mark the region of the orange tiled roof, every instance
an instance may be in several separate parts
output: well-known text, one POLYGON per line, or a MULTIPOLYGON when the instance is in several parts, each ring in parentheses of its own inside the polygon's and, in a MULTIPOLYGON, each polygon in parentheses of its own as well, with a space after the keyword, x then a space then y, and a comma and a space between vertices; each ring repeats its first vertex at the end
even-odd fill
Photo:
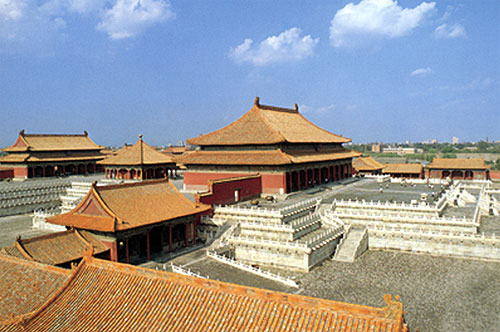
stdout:
POLYGON ((13 162, 11 163, 22 162, 53 162, 76 161, 87 161, 103 159, 105 157, 100 154, 97 151, 93 153, 92 152, 88 153, 87 152, 67 154, 63 152, 53 152, 41 154, 15 153, 10 154, 6 156, 0 157, 0 162, 6 163, 13 162))
POLYGON ((171 146, 161 152, 167 154, 181 154, 186 152, 187 150, 188 152, 188 147, 182 146, 171 146))
POLYGON ((302 150, 300 151, 289 151, 285 152, 279 149, 274 150, 262 150, 240 151, 196 151, 186 155, 180 160, 183 164, 214 165, 283 165, 344 159, 358 156, 359 153, 343 149, 319 151, 302 150))
POLYGON ((368 171, 374 171, 383 169, 385 166, 381 163, 376 160, 371 156, 363 156, 365 157, 360 157, 353 161, 353 166, 355 170, 359 172, 368 171))
POLYGON ((46 220, 51 223, 83 229, 107 232, 121 231, 170 220, 203 212, 211 209, 207 205, 193 203, 181 194, 168 179, 148 181, 100 187, 93 185, 87 195, 77 207, 68 213, 52 217, 46 220))
POLYGON ((70 277, 71 271, 56 267, 25 260, 10 256, 0 254, 0 330, 2 330, 2 322, 11 319, 15 316, 27 314, 36 309, 48 300, 70 277))
POLYGON ((423 170, 423 168, 422 164, 418 163, 395 163, 393 164, 385 164, 385 166, 382 172, 384 173, 391 174, 397 173, 416 174, 421 174, 423 170))
POLYGON ((282 293, 148 269, 86 257, 76 269, 70 281, 41 308, 22 319, 16 318, 0 324, 0 331, 86 331, 173 331, 214 331, 271 331, 275 332, 294 331, 366 331, 390 332, 408 331, 403 321, 403 305, 389 296, 384 297, 387 307, 378 308, 332 301, 298 295, 282 293))
POLYGON ((98 164, 111 166, 114 165, 125 166, 150 165, 175 163, 172 158, 158 151, 143 141, 141 134, 139 141, 132 146, 124 146, 114 155, 110 155, 105 159, 98 162, 98 164))
POLYGON ((480 158, 473 158, 469 159, 461 158, 450 159, 444 158, 434 158, 431 164, 427 165, 426 168, 431 169, 476 169, 474 170, 481 169, 485 169, 483 170, 489 169, 489 166, 485 164, 484 159, 480 158))
POLYGON ((104 245, 88 232, 75 230, 67 230, 69 231, 58 232, 28 239, 17 239, 13 246, 2 248, 3 252, 10 255, 36 261, 47 264, 54 265, 58 265, 81 259, 84 249, 90 245, 94 248, 94 254, 102 254, 110 249, 104 245))
POLYGON ((10 147, 3 149, 3 151, 10 152, 37 151, 86 150, 100 150, 105 147, 95 144, 89 137, 85 131, 83 135, 45 134, 25 134, 22 129, 16 142, 10 147))
POLYGON ((292 109, 261 105, 257 96, 253 107, 239 119, 227 126, 211 133, 187 140, 188 143, 195 145, 254 145, 283 143, 287 142, 292 143, 344 143, 352 141, 347 138, 333 134, 315 125, 302 116, 298 111, 298 107, 292 109))

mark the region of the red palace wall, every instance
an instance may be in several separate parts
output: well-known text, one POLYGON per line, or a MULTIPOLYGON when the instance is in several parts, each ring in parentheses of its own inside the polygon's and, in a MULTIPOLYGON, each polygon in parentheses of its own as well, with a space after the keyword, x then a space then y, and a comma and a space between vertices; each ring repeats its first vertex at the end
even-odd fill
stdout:
POLYGON ((14 169, 10 168, 0 168, 0 180, 11 178, 15 177, 14 176, 14 169))
POLYGON ((26 167, 14 167, 14 177, 19 178, 27 178, 28 176, 28 168, 26 167))
MULTIPOLYGON (((184 181, 185 189, 190 190, 208 190, 208 180, 217 180, 238 177, 243 177, 253 175, 248 173, 212 173, 190 172, 184 172, 184 181)), ((277 173, 275 174, 261 174, 262 192, 265 193, 280 193, 280 189, 286 190, 286 175, 283 173, 277 173)), ((231 195, 235 195, 233 191, 231 195)))
POLYGON ((249 177, 228 179, 226 181, 222 181, 209 184, 209 190, 207 193, 203 193, 196 196, 196 202, 202 203, 210 205, 217 204, 229 204, 235 202, 235 191, 239 190, 239 201, 250 199, 255 197, 259 197, 262 191, 261 176, 253 176, 249 177))

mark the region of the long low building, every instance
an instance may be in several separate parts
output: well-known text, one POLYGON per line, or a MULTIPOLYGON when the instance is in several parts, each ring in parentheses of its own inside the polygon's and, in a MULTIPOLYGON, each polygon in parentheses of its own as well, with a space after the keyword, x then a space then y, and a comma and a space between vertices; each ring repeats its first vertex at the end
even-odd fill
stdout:
POLYGON ((13 168, 14 177, 19 178, 47 177, 71 174, 83 174, 98 172, 103 168, 95 163, 105 157, 101 152, 105 148, 94 143, 88 136, 86 131, 82 134, 69 135, 53 134, 26 134, 22 129, 15 143, 11 146, 2 150, 8 155, 0 157, 0 165, 3 167, 13 168))
POLYGON ((490 170, 489 166, 485 164, 484 159, 478 158, 465 159, 457 158, 450 159, 446 158, 434 158, 431 164, 426 166, 426 176, 430 178, 439 178, 443 179, 448 177, 452 179, 477 180, 490 179, 490 170))
MULTIPOLYGON (((174 331, 246 331, 271 331, 275 332, 294 331, 346 331, 408 332, 408 328, 404 321, 402 303, 388 295, 384 297, 387 306, 380 308, 345 303, 248 287, 206 279, 159 271, 102 260, 86 255, 77 268, 73 270, 68 279, 62 271, 61 281, 67 280, 56 290, 43 290, 46 301, 41 305, 41 299, 36 302, 37 306, 15 310, 9 306, 3 309, 4 315, 0 317, 0 332, 41 331, 70 331, 74 332, 113 331, 136 331, 141 332, 174 331)), ((4 299, 9 290, 4 280, 0 278, 0 297, 4 299)), ((22 277, 27 280, 37 280, 39 274, 30 269, 31 274, 22 277)), ((33 290, 17 289, 17 296, 22 299, 26 293, 32 294, 33 290)), ((10 261, 11 265, 39 264, 34 262, 20 262, 10 261)), ((10 297, 7 303, 15 300, 10 297)))

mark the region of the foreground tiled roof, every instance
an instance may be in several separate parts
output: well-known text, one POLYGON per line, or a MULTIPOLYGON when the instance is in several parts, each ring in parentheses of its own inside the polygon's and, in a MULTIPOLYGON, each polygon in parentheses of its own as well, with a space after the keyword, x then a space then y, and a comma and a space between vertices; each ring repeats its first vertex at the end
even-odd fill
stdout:
POLYGON ((68 231, 58 232, 27 239, 16 239, 14 245, 0 249, 0 252, 17 257, 21 257, 25 259, 32 260, 51 265, 58 265, 77 260, 82 258, 83 250, 89 246, 93 246, 95 254, 102 254, 110 249, 105 246, 91 234, 85 231, 69 230, 68 231))
POLYGON ((21 131, 17 140, 12 146, 2 150, 8 152, 37 151, 57 151, 80 150, 100 150, 105 147, 96 144, 89 138, 86 132, 80 135, 48 134, 25 134, 24 131, 21 131))
POLYGON ((0 331, 73 331, 135 331, 139 332, 176 331, 211 332, 228 331, 271 331, 275 332, 290 331, 352 331, 395 332, 408 330, 402 319, 403 308, 401 303, 386 297, 387 307, 377 308, 270 291, 142 268, 86 257, 76 269, 70 281, 47 303, 31 315, 0 324, 0 331))
POLYGON ((139 141, 132 146, 123 146, 115 155, 111 155, 97 164, 106 165, 129 166, 170 164, 175 163, 173 159, 165 154, 158 151, 154 148, 144 142, 141 134, 139 141))
POLYGON ((431 169, 476 169, 474 170, 482 169, 484 170, 489 169, 489 166, 485 164, 484 159, 480 158, 473 158, 469 159, 461 158, 450 159, 444 158, 434 158, 431 164, 427 165, 426 168, 431 169))
POLYGON ((81 229, 108 232, 120 231, 153 224, 203 212, 211 208, 206 205, 193 203, 180 193, 168 179, 147 181, 99 187, 94 184, 88 194, 77 207, 68 213, 48 218, 47 222, 81 229))
POLYGON ((356 157, 359 153, 343 149, 319 151, 291 151, 285 152, 278 149, 274 150, 263 150, 241 151, 195 151, 184 156, 180 161, 184 164, 188 165, 192 164, 203 165, 282 165, 337 160, 356 157))
POLYGON ((205 135, 187 140, 190 144, 203 146, 208 145, 243 145, 289 143, 344 143, 352 141, 347 138, 333 134, 315 125, 306 119, 298 112, 298 108, 292 109, 261 105, 257 97, 254 106, 244 115, 236 121, 225 127, 205 135))
POLYGON ((418 163, 395 163, 393 164, 385 164, 385 166, 382 172, 385 173, 389 174, 400 173, 414 174, 418 173, 418 174, 422 173, 423 169, 423 168, 422 164, 418 163))
POLYGON ((41 306, 44 303, 70 278, 71 271, 60 268, 42 264, 6 255, 0 253, 0 331, 2 328, 2 321, 9 320, 16 316, 27 314, 41 306))
POLYGON ((359 172, 368 171, 374 171, 383 169, 386 166, 376 160, 371 156, 367 156, 365 157, 360 157, 354 160, 352 166, 353 164, 354 169, 359 172))

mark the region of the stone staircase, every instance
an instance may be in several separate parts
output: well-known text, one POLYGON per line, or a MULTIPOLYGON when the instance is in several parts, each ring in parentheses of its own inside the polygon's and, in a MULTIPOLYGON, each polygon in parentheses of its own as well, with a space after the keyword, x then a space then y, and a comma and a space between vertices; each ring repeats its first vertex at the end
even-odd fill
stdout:
POLYGON ((366 228, 362 228, 352 227, 344 236, 334 256, 335 261, 345 262, 349 262, 351 263, 365 251, 368 249, 368 232, 366 228))

